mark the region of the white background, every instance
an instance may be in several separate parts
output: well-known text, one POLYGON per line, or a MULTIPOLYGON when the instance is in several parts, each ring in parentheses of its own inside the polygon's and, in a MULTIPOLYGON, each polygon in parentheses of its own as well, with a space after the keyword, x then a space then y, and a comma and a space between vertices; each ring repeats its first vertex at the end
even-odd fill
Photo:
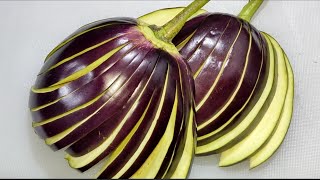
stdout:
MULTIPOLYGON (((1 117, 0 132, 0 178, 88 178, 90 174, 82 174, 68 167, 67 163, 63 158, 63 153, 53 153, 34 133, 31 127, 31 121, 27 106, 29 90, 33 84, 37 74, 41 67, 44 59, 51 49, 72 32, 81 26, 90 22, 108 17, 123 16, 137 17, 151 11, 161 8, 187 5, 189 1, 131 1, 24 1, 0 2, 0 113, 1 117)), ((251 22, 258 28, 274 36, 286 51, 291 61, 295 76, 295 96, 294 113, 291 126, 284 142, 281 147, 272 158, 258 168, 252 170, 248 170, 248 162, 244 162, 228 168, 221 168, 217 167, 219 155, 195 158, 190 178, 320 178, 320 94, 320 25, 320 1, 289 1, 271 0, 264 3, 251 22)), ((204 8, 210 11, 216 11, 237 14, 246 1, 225 1, 219 0, 210 2, 204 8)))

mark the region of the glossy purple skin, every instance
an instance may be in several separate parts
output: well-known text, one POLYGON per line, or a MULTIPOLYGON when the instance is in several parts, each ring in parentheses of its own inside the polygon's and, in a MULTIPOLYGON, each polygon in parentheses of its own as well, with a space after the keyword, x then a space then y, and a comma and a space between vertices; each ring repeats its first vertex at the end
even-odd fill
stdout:
MULTIPOLYGON (((147 114, 136 133, 134 135, 120 154, 108 167, 98 178, 112 178, 132 156, 136 151, 145 136, 147 132, 146 130, 150 128, 152 122, 148 121, 148 119, 154 119, 151 117, 155 117, 155 111, 151 109, 156 109, 159 105, 160 97, 154 96, 151 103, 150 110, 148 110, 147 114)), ((155 127, 156 131, 152 131, 152 134, 146 145, 144 147, 141 153, 134 162, 134 163, 120 178, 128 178, 136 172, 139 168, 145 161, 154 149, 158 143, 160 139, 164 134, 170 115, 171 111, 167 111, 167 107, 172 107, 174 102, 174 98, 173 94, 166 94, 163 107, 161 111, 160 116, 155 127)), ((177 120, 175 124, 174 136, 171 145, 173 148, 178 142, 178 135, 181 133, 186 133, 184 128, 180 129, 183 124, 188 122, 183 115, 185 111, 190 112, 190 102, 182 103, 186 101, 180 95, 184 94, 184 97, 188 97, 188 92, 192 92, 192 89, 178 89, 179 97, 177 119, 185 119, 185 121, 181 121, 177 120)), ((169 68, 169 81, 167 89, 167 92, 175 92, 175 87, 180 87, 185 85, 184 83, 180 84, 179 81, 179 74, 177 74, 178 70, 176 65, 170 63, 169 68)), ((167 154, 163 163, 169 161, 170 156, 174 155, 174 159, 180 159, 180 154, 175 151, 170 151, 170 146, 167 154), (179 156, 176 158, 177 154, 179 156)), ((160 56, 161 59, 168 59, 171 57, 167 54, 163 53, 160 56)), ((179 143, 177 146, 177 150, 185 144, 183 143, 179 143)), ((167 72, 168 68, 167 67, 162 70, 167 72)), ((166 166, 170 166, 171 164, 167 162, 166 166)), ((163 91, 163 89, 159 89, 159 91, 163 91)), ((185 138, 180 141, 185 141, 185 138)), ((188 77, 184 79, 189 80, 188 77)))
MULTIPOLYGON (((197 28, 209 14, 210 13, 206 13, 199 16, 197 16, 197 18, 190 19, 184 26, 183 29, 183 33, 178 33, 175 37, 172 42, 176 45, 180 44, 180 43, 196 30, 197 28)), ((201 31, 196 32, 201 34, 203 34, 199 32, 201 31)), ((200 38, 199 34, 198 36, 197 34, 198 38, 200 38)))
MULTIPOLYGON (((137 123, 145 109, 146 109, 149 102, 150 100, 151 102, 150 106, 148 111, 152 112, 156 110, 157 105, 157 101, 159 98, 161 94, 160 90, 159 89, 164 85, 159 83, 164 81, 163 76, 159 77, 161 73, 155 73, 147 79, 151 78, 151 80, 149 84, 145 82, 141 84, 141 88, 143 88, 147 86, 145 91, 140 93, 143 93, 143 99, 139 102, 138 107, 133 113, 128 122, 123 128, 128 130, 126 132, 131 131, 135 124, 137 123)), ((85 171, 90 168, 102 159, 108 155, 113 150, 117 147, 126 136, 129 133, 119 133, 115 139, 109 147, 98 157, 92 162, 86 166, 82 168, 80 168, 81 171, 85 171)), ((67 151, 76 156, 78 156, 79 152, 83 151, 83 149, 79 148, 80 144, 76 143, 74 145, 70 146, 67 150, 67 151)), ((159 70, 164 69, 161 65, 157 64, 153 71, 157 71, 159 72, 159 70)), ((85 142, 92 144, 92 143, 97 144, 96 142, 90 142, 90 138, 89 140, 87 139, 92 137, 93 136, 88 136, 83 139, 88 141, 85 142)), ((147 119, 146 122, 142 127, 148 123, 147 119)))
MULTIPOLYGON (((265 81, 267 80, 266 77, 267 73, 266 72, 266 67, 262 67, 257 86, 254 91, 251 99, 249 103, 246 107, 245 109, 252 109, 258 100, 265 87, 266 83, 265 81)), ((208 152, 200 155, 203 155, 215 153, 220 153, 230 148, 236 144, 238 142, 247 136, 249 132, 251 132, 254 127, 261 121, 256 120, 251 123, 249 127, 247 128, 239 135, 233 140, 228 143, 224 146, 211 152, 208 152)), ((237 121, 233 121, 224 129, 220 132, 210 137, 203 140, 201 140, 197 142, 199 146, 204 145, 226 134, 231 130, 235 128, 241 122, 237 121)), ((261 38, 260 40, 262 44, 266 43, 264 37, 262 36, 257 36, 261 38)), ((268 48, 267 50, 267 46, 263 46, 263 54, 267 54, 268 48)), ((266 66, 266 65, 268 58, 264 58, 263 61, 263 65, 261 66, 266 66)), ((243 112, 242 111, 239 115, 239 116, 243 114, 243 112)), ((249 110, 246 112, 250 112, 249 110)), ((265 57, 267 56, 262 56, 265 57)))
MULTIPOLYGON (((146 146, 135 162, 122 177, 129 177, 140 168, 156 146, 166 130, 174 102, 176 89, 178 93, 178 110, 175 120, 174 136, 161 168, 166 170, 166 167, 175 168, 177 167, 166 161, 171 158, 176 162, 180 160, 185 140, 186 130, 184 126, 188 124, 190 111, 194 106, 194 84, 190 68, 178 54, 172 55, 165 51, 155 48, 136 27, 137 23, 134 19, 125 18, 101 20, 81 28, 68 38, 91 28, 96 28, 79 36, 62 46, 48 57, 43 66, 34 85, 35 88, 45 88, 65 78, 90 64, 111 50, 120 46, 124 46, 106 61, 86 75, 65 84, 59 89, 46 93, 30 93, 29 108, 35 108, 49 103, 59 99, 59 101, 35 111, 31 112, 34 122, 41 122, 71 110, 85 103, 102 94, 98 100, 86 107, 58 119, 35 128, 36 133, 42 138, 52 137, 64 131, 89 116, 88 120, 72 131, 60 140, 50 146, 54 150, 67 147, 66 152, 75 157, 85 155, 103 143, 123 120, 127 113, 132 112, 115 138, 105 151, 79 170, 84 171, 90 168, 115 150, 136 124, 146 108, 150 100, 152 101, 146 115, 137 131, 131 139, 123 154, 118 158, 123 159, 128 158, 140 144, 152 122, 155 115, 158 110, 166 76, 169 71, 164 104, 158 122, 146 146), (62 60, 112 37, 116 38, 99 47, 93 49, 63 64, 51 70, 48 69, 62 60), (109 25, 103 27, 100 25, 109 25)), ((106 170, 100 177, 110 177, 127 162, 117 161, 116 165, 111 167, 112 171, 106 170)))
MULTIPOLYGON (((110 178, 114 176, 128 161, 136 151, 138 148, 140 144, 146 135, 153 121, 148 120, 150 119, 154 119, 156 114, 156 110, 159 105, 162 91, 163 91, 163 85, 165 80, 165 76, 161 72, 162 75, 157 79, 162 79, 158 82, 162 84, 162 86, 158 87, 156 91, 155 92, 159 91, 155 97, 154 98, 155 102, 153 102, 150 106, 150 111, 147 112, 145 117, 140 126, 136 132, 128 143, 120 154, 100 176, 99 178, 110 178)), ((166 128, 166 125, 168 121, 168 118, 162 119, 159 118, 155 128, 156 129, 158 129, 151 134, 157 133, 158 135, 157 139, 162 137, 163 132, 163 128, 166 128), (159 126, 161 129, 158 131, 159 126)), ((173 101, 172 96, 169 101, 168 103, 168 100, 164 104, 171 106, 173 105, 173 101)), ((167 68, 166 64, 162 63, 161 62, 160 67, 162 64, 162 70, 164 73, 167 69, 167 68)), ((153 142, 156 143, 160 140, 153 142)), ((139 165, 141 165, 141 162, 139 162, 139 165)), ((169 98, 167 96, 166 99, 167 99, 169 98)), ((146 159, 144 158, 139 158, 142 159, 146 159)), ((169 113, 166 115, 170 115, 169 113)))
MULTIPOLYGON (((194 34, 191 38, 180 50, 181 55, 186 59, 194 75, 201 68, 200 72, 195 78, 195 101, 198 105, 214 83, 221 69, 224 69, 215 87, 209 97, 196 113, 196 120, 198 126, 206 122, 212 117, 223 107, 233 94, 240 81, 241 74, 244 72, 245 63, 249 42, 249 35, 251 32, 252 38, 252 43, 247 68, 245 72, 245 76, 238 92, 227 109, 212 122, 203 128, 197 131, 198 136, 203 136, 217 129, 226 123, 235 113, 239 111, 254 90, 255 85, 258 80, 261 67, 265 68, 262 64, 264 59, 266 59, 266 54, 262 54, 262 49, 266 47, 265 43, 262 39, 260 33, 251 25, 243 20, 229 14, 211 13, 194 17, 202 20, 202 22, 197 21, 198 26, 194 34), (230 54, 228 53, 234 41, 235 43, 230 54), (223 68, 222 64, 226 58, 227 62, 223 68), (240 30, 240 33, 237 39, 236 38, 240 30)), ((177 45, 184 40, 178 37, 188 37, 192 32, 188 28, 192 27, 192 21, 189 21, 179 34, 173 41, 177 45)), ((235 118, 233 123, 238 120, 235 118)))
MULTIPOLYGON (((69 38, 79 33, 95 27, 97 29, 87 32, 85 36, 80 36, 67 43, 50 56, 48 57, 41 70, 33 87, 40 88, 53 84, 64 77, 82 68, 107 52, 106 48, 110 47, 114 49, 113 45, 118 46, 125 44, 129 39, 132 41, 141 39, 142 35, 132 29, 136 24, 136 20, 129 18, 122 18, 118 20, 113 18, 99 21, 87 25, 81 28, 71 35, 70 34, 69 38), (60 61, 77 53, 87 48, 100 43, 113 37, 117 37, 120 36, 123 38, 118 38, 99 47, 94 50, 79 56, 65 63, 50 71, 46 72, 50 67, 56 64, 60 61), (112 26, 108 25, 113 22, 112 26)), ((130 45, 129 48, 124 48, 122 52, 118 52, 113 56, 114 58, 105 62, 96 69, 92 71, 92 73, 86 75, 54 91, 47 93, 41 93, 39 94, 30 92, 29 105, 30 108, 34 108, 46 104, 70 93, 91 81, 97 76, 98 76, 116 60, 125 54, 124 53, 130 49, 130 45)))
MULTIPOLYGON (((175 124, 175 128, 173 140, 172 140, 175 144, 171 143, 164 160, 160 168, 156 178, 160 178, 164 177, 169 179, 175 171, 178 165, 182 159, 181 159, 184 152, 185 145, 187 138, 187 132, 189 125, 189 119, 180 124, 175 124), (168 171, 165 173, 166 167, 168 167, 168 171), (169 160, 172 159, 172 161, 169 160)), ((190 104, 194 104, 194 100, 193 102, 195 92, 194 85, 194 81, 191 72, 187 69, 191 68, 185 63, 179 63, 180 70, 188 70, 186 74, 181 71, 183 81, 182 79, 180 86, 186 88, 182 88, 181 92, 185 98, 190 101, 187 103, 183 103, 184 101, 180 95, 178 106, 184 106, 181 112, 178 108, 177 119, 183 118, 183 112, 189 112, 189 114, 191 110, 190 108, 190 104), (192 86, 185 86, 188 84, 192 84, 192 86)), ((193 130, 194 147, 196 147, 196 123, 194 120, 191 125, 193 130)), ((190 164, 184 164, 192 166, 191 165, 193 161, 193 156, 190 164)), ((192 119, 195 119, 195 115, 194 113, 192 119)), ((192 111, 195 112, 195 108, 192 108, 192 111)), ((178 94, 180 90, 178 88, 178 94)), ((190 118, 188 117, 184 117, 185 118, 190 118)))
MULTIPOLYGON (((110 87, 115 84, 115 81, 119 80, 124 82, 137 68, 142 60, 141 56, 144 56, 150 50, 147 48, 136 48, 131 50, 131 52, 122 57, 123 61, 119 61, 113 65, 110 69, 100 76, 83 86, 79 89, 70 94, 56 103, 33 113, 32 114, 33 120, 37 122, 41 122, 41 120, 45 120, 63 113, 73 109, 77 107, 82 104, 84 104, 94 98, 100 95, 104 91, 110 87), (126 68, 127 70, 125 73, 118 70, 126 68), (82 94, 86 94, 80 99, 76 97, 82 96, 82 94)), ((87 107, 85 110, 83 111, 88 111, 87 107)), ((82 116, 84 114, 81 112, 82 116)), ((66 120, 69 121, 70 118, 66 120)), ((119 84, 119 82, 116 83, 119 84)))
POLYGON ((38 93, 30 92, 29 105, 30 108, 34 108, 54 101, 75 91, 80 90, 87 84, 89 83, 100 76, 108 70, 117 62, 122 58, 129 52, 131 51, 134 46, 133 42, 129 44, 125 46, 120 50, 113 55, 109 60, 105 62, 95 69, 91 71, 91 73, 83 76, 78 79, 71 82, 54 91, 46 93, 38 93))
MULTIPOLYGON (((262 52, 261 46, 260 49, 257 44, 252 44, 251 46, 251 50, 249 55, 249 59, 246 72, 245 71, 244 79, 237 94, 234 99, 228 107, 219 117, 219 118, 212 123, 208 126, 200 131, 199 132, 199 136, 207 134, 221 126, 230 119, 231 115, 235 114, 245 103, 250 96, 251 94, 254 90, 256 82, 258 81, 259 75, 263 61, 261 53, 254 53, 257 52, 262 52), (260 62, 255 61, 260 59, 260 62)), ((224 84, 229 84, 229 83, 225 81, 223 85, 218 84, 218 86, 224 89, 228 89, 228 87, 225 87, 224 84)), ((253 38, 257 40, 259 39, 253 33, 253 38)), ((237 68, 236 65, 240 63, 236 63, 235 68, 237 68)), ((229 68, 231 66, 231 62, 230 64, 229 68)), ((214 92, 214 93, 218 94, 219 95, 218 93, 214 92)), ((213 96, 216 97, 220 97, 218 96, 213 96)), ((231 90, 230 93, 232 93, 231 90)), ((220 95, 223 96, 223 94, 220 95)), ((223 91, 226 92, 228 91, 223 91)), ((214 98, 217 99, 219 98, 214 98)))
MULTIPOLYGON (((81 32, 83 32, 92 28, 95 28, 101 26, 105 26, 100 28, 93 30, 89 32, 84 36, 80 36, 72 40, 59 49, 53 54, 47 58, 45 63, 39 72, 39 76, 49 69, 52 66, 56 64, 62 60, 75 54, 89 47, 97 44, 111 38, 111 37, 115 37, 120 35, 125 34, 133 27, 137 24, 135 19, 129 18, 124 18, 118 19, 113 18, 105 20, 97 21, 84 26, 76 31, 65 39, 68 39, 81 32), (111 26, 109 25, 114 24, 111 26)), ((35 86, 40 87, 43 82, 40 81, 35 83, 35 86), (36 83, 40 83, 39 85, 36 83)))
MULTIPOLYGON (((116 113, 105 121, 104 123, 77 142, 69 147, 67 151, 74 156, 81 156, 88 152, 83 150, 88 150, 90 151, 95 148, 103 142, 103 137, 109 137, 121 120, 125 117, 128 112, 132 107, 134 103, 142 92, 151 75, 154 70, 157 58, 153 56, 151 57, 144 57, 143 61, 141 61, 141 68, 137 69, 136 72, 141 77, 131 76, 130 78, 135 80, 127 80, 128 85, 123 87, 117 91, 117 94, 113 98, 118 99, 117 103, 125 104, 125 106, 119 108, 116 113), (126 101, 119 101, 125 97, 126 101), (139 84, 137 88, 137 83, 139 84)), ((132 113, 121 131, 122 132, 129 132, 137 122, 141 116, 148 103, 148 101, 151 97, 151 93, 156 85, 153 80, 152 82, 150 88, 144 91, 143 98, 140 102, 138 108, 135 109, 134 113, 132 113)), ((116 138, 119 144, 125 137, 127 135, 124 133, 119 133, 116 138)), ((152 50, 150 53, 154 53, 152 50)), ((101 114, 105 114, 102 111, 101 114)), ((116 147, 117 144, 113 146, 116 147)))
MULTIPOLYGON (((132 37, 128 36, 132 34, 123 33, 118 37, 98 47, 93 51, 88 52, 78 56, 47 72, 38 75, 35 85, 35 88, 40 88, 47 87, 56 83, 63 79, 80 70, 91 64, 94 59, 98 59, 116 47, 118 47, 127 43, 132 37)), ((108 36, 103 39, 99 39, 99 43, 100 41, 109 40, 111 37, 108 36)), ((49 59, 48 62, 52 62, 49 59)), ((100 34, 97 35, 101 36, 100 34)))
MULTIPOLYGON (((225 102, 236 88, 241 77, 243 70, 245 64, 244 61, 238 61, 234 58, 245 59, 248 46, 248 34, 244 32, 239 37, 240 40, 244 39, 243 42, 238 41, 235 45, 231 55, 228 59, 228 65, 225 67, 220 79, 216 86, 220 88, 215 88, 208 99, 205 103, 197 112, 197 120, 198 124, 202 124, 220 109, 222 108, 225 102), (207 109, 209 106, 211 110, 209 113, 207 109)), ((209 55, 208 60, 201 63, 204 63, 203 69, 199 74, 195 81, 197 93, 196 101, 197 105, 200 101, 206 94, 216 79, 219 71, 222 67, 226 57, 227 57, 227 53, 236 37, 239 30, 239 23, 236 21, 231 21, 227 27, 224 34, 220 36, 220 39, 215 45, 212 55, 209 55)), ((192 62, 198 61, 198 58, 193 58, 187 63, 191 64, 191 68, 197 66, 192 62)), ((212 39, 210 35, 208 39, 212 39)), ((209 52, 213 51, 210 48, 209 52)), ((194 70, 197 71, 198 67, 194 70)))
MULTIPOLYGON (((130 51, 127 55, 128 58, 122 58, 126 61, 121 61, 123 62, 127 61, 131 63, 125 64, 128 65, 121 68, 126 68, 126 71, 119 71, 119 67, 114 66, 114 71, 101 78, 110 80, 111 85, 106 88, 112 89, 113 88, 117 88, 117 86, 122 85, 124 90, 120 90, 113 93, 109 91, 105 93, 101 98, 94 103, 89 106, 57 120, 51 123, 46 124, 40 127, 41 132, 46 132, 46 134, 42 133, 42 137, 50 137, 57 134, 61 132, 67 128, 84 119, 96 111, 98 107, 105 107, 98 111, 99 117, 103 118, 107 114, 114 111, 113 109, 121 108, 121 103, 127 102, 128 98, 130 98, 136 89, 135 90, 136 84, 140 82, 141 78, 144 74, 141 74, 145 71, 146 65, 145 63, 140 66, 141 63, 148 50, 149 49, 143 50, 140 48, 132 51, 132 56, 130 51), (117 98, 117 101, 108 101, 112 98, 117 98), (129 78, 137 78, 133 81, 129 81, 129 78), (138 55, 139 51, 140 49, 140 55, 138 55)), ((102 80, 99 84, 94 84, 81 99, 82 100, 93 99, 95 96, 88 98, 90 92, 94 93, 98 91, 97 95, 101 94, 96 87, 104 90, 102 85, 108 85, 109 83, 102 80)), ((71 101, 77 97, 81 97, 81 93, 74 95, 71 94, 68 96, 71 101)), ((98 120, 97 116, 93 116, 88 121, 92 119, 98 120)))

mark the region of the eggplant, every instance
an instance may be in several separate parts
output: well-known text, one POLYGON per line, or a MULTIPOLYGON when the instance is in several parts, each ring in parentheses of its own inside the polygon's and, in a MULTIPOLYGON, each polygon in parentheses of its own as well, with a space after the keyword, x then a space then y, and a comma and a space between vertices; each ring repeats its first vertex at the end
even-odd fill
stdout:
MULTIPOLYGON (((263 1, 259 0, 250 0, 248 4, 244 7, 238 16, 224 13, 210 13, 202 10, 196 17, 189 20, 173 40, 179 51, 191 68, 195 82, 195 93, 197 132, 197 142, 196 155, 203 155, 218 153, 222 153, 220 160, 220 166, 228 166, 249 158, 251 168, 255 167, 268 159, 281 144, 289 127, 293 109, 293 72, 287 57, 285 63, 277 62, 282 60, 281 56, 287 56, 275 40, 268 40, 272 37, 256 29, 249 21, 263 1), (286 68, 288 72, 289 80, 286 80, 286 68), (275 102, 271 103, 276 94, 275 102)), ((173 17, 175 12, 171 9, 162 9, 146 15, 139 18, 149 23, 166 23, 159 14, 169 14, 173 17)), ((170 19, 169 15, 165 16, 170 19)))
MULTIPOLYGON (((275 75, 271 91, 265 103, 262 108, 258 113, 257 118, 261 120, 258 125, 243 139, 230 148, 221 153, 220 161, 218 166, 229 166, 242 161, 260 151, 273 135, 272 135, 278 124, 281 119, 281 114, 285 109, 283 110, 289 83, 288 74, 288 67, 287 67, 284 55, 281 49, 275 42, 275 40, 266 34, 263 35, 267 38, 269 49, 274 48, 274 55, 270 58, 274 58, 275 64, 275 75)), ((266 149, 271 149, 268 146, 266 149)), ((271 147, 273 147, 272 143, 271 147)))
POLYGON ((84 172, 104 159, 104 165, 98 173, 96 178, 186 178, 190 169, 195 150, 196 135, 195 130, 194 82, 190 68, 171 41, 182 27, 188 18, 200 9, 209 0, 196 0, 163 27, 147 24, 139 19, 120 17, 101 20, 89 24, 82 27, 68 37, 48 54, 33 86, 30 91, 29 106, 33 121, 32 125, 36 133, 54 150, 66 149, 66 159, 71 167, 84 172))
MULTIPOLYGON (((197 121, 197 146, 203 146, 213 141, 224 134, 236 124, 238 124, 240 119, 236 118, 243 110, 254 95, 256 87, 261 86, 263 77, 266 76, 267 48, 265 40, 257 29, 247 21, 230 14, 220 13, 211 13, 205 12, 189 20, 173 40, 180 53, 190 66, 195 83, 196 123, 197 121)), ((140 18, 146 19, 144 16, 140 18)), ((207 149, 204 153, 208 153, 207 149)))
POLYGON ((246 22, 229 15, 215 14, 209 14, 202 22, 193 35, 195 38, 191 37, 189 41, 181 48, 180 52, 188 61, 194 76, 196 93, 195 98, 197 114, 196 116, 197 124, 197 129, 199 144, 202 144, 202 141, 214 135, 222 130, 231 123, 235 123, 237 114, 240 113, 250 99, 262 72, 265 68, 266 50, 264 41, 255 28, 251 26, 246 22), (213 29, 215 28, 214 33, 210 33, 206 35, 201 35, 213 29), (197 39, 200 36, 205 36, 200 41, 197 39), (209 29, 204 32, 200 31, 204 29, 209 29))
MULTIPOLYGON (((259 112, 257 116, 260 120, 259 124, 251 131, 249 135, 239 142, 230 148, 222 152, 219 164, 221 166, 228 166, 234 164, 243 160, 251 155, 258 149, 262 146, 265 141, 269 137, 277 123, 281 112, 284 101, 287 88, 287 81, 286 66, 284 66, 284 61, 279 55, 277 51, 275 51, 273 56, 269 57, 274 58, 275 64, 275 75, 271 91, 265 103, 259 112), (260 140, 254 140, 258 138, 260 140)), ((269 46, 269 49, 273 48, 269 46)))

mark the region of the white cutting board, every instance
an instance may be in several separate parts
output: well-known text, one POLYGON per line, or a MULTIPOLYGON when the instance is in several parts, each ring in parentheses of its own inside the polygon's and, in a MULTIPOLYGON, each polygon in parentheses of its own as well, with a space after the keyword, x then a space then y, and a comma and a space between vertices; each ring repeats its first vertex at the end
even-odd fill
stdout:
MULTIPOLYGON (((1 117, 0 132, 0 178, 89 178, 91 173, 82 174, 68 167, 62 153, 54 153, 34 134, 31 125, 31 121, 27 106, 29 89, 33 83, 45 57, 54 46, 79 27, 89 22, 105 18, 119 16, 126 16, 137 17, 151 11, 161 8, 187 5, 191 1, 112 1, 14 1, 0 1, 0 113, 1 117)), ((286 51, 291 61, 295 75, 295 96, 294 113, 291 126, 284 142, 280 148, 272 158, 258 168, 252 170, 248 170, 248 161, 226 168, 217 167, 219 156, 215 155, 195 158, 190 178, 320 178, 320 94, 320 30, 320 1, 278 1, 274 0, 265 2, 252 20, 253 24, 259 29, 269 33, 274 36, 286 51)), ((237 14, 246 1, 219 1, 210 1, 204 8, 210 11, 217 11, 237 14)))

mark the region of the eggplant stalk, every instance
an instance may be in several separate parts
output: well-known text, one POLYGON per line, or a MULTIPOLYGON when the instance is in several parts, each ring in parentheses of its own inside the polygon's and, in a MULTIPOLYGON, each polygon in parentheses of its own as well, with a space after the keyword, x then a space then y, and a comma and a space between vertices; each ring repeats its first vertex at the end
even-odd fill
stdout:
POLYGON ((171 20, 161 27, 160 28, 158 27, 151 26, 150 28, 154 30, 155 34, 156 37, 163 41, 167 42, 171 42, 172 40, 178 33, 182 28, 187 20, 194 14, 199 10, 207 3, 210 1, 208 0, 195 0, 185 8, 171 20))
POLYGON ((249 1, 242 9, 238 16, 240 18, 247 21, 248 22, 250 22, 252 17, 256 12, 259 8, 260 6, 263 2, 263 0, 249 0, 249 1))

